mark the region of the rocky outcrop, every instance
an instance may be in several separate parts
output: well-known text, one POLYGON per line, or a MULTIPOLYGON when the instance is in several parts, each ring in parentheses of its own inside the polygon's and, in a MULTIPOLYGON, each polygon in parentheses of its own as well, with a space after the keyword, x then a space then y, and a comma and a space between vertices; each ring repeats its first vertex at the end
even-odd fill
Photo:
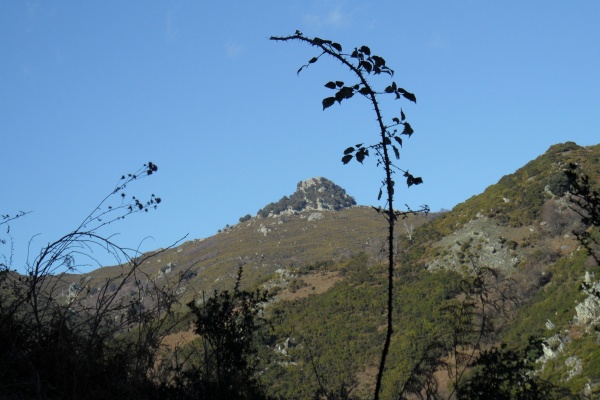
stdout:
POLYGON ((261 224, 258 230, 258 232, 262 234, 263 236, 267 236, 271 231, 271 229, 267 227, 263 224, 261 224))
POLYGON ((600 321, 600 299, 597 294, 600 293, 600 282, 595 282, 593 273, 586 272, 584 279, 585 286, 584 291, 587 295, 587 297, 575 306, 576 315, 573 322, 578 325, 583 325, 588 327, 597 325, 600 321))
POLYGON ((176 263, 170 262, 169 263, 160 268, 158 276, 159 278, 164 276, 172 272, 173 270, 177 265, 176 263))
POLYGON ((501 236, 496 226, 486 217, 478 215, 476 219, 469 221, 461 228, 437 243, 438 252, 437 257, 428 264, 427 268, 431 271, 450 269, 465 273, 470 273, 474 262, 480 265, 508 272, 512 272, 520 260, 516 242, 507 240, 501 236))
POLYGON ((356 200, 347 194, 345 190, 328 179, 321 177, 316 177, 298 183, 296 192, 289 197, 285 196, 276 203, 271 203, 264 208, 258 211, 258 215, 262 217, 277 216, 288 213, 297 213, 312 210, 318 211, 327 210, 339 210, 356 205, 356 200))
MULTIPOLYGON (((568 355, 564 360, 564 367, 566 372, 566 376, 565 380, 568 381, 574 377, 583 373, 584 369, 582 360, 577 355, 569 355, 571 352, 569 345, 575 341, 569 331, 576 327, 575 331, 580 331, 581 328, 589 332, 599 324, 600 320, 600 300, 598 297, 600 286, 600 282, 594 281, 594 274, 586 272, 584 279, 584 291, 588 296, 581 302, 575 305, 575 315, 572 321, 571 328, 544 339, 542 346, 543 354, 537 361, 543 370, 549 360, 556 358, 562 354, 564 357, 568 355)), ((549 320, 546 323, 546 328, 550 330, 555 329, 555 325, 549 320)), ((589 383, 586 387, 590 390, 591 387, 589 383)), ((575 337, 579 337, 579 333, 575 337)))
POLYGON ((323 219, 323 214, 319 212, 315 212, 317 213, 312 213, 308 218, 308 220, 309 222, 316 221, 323 219))

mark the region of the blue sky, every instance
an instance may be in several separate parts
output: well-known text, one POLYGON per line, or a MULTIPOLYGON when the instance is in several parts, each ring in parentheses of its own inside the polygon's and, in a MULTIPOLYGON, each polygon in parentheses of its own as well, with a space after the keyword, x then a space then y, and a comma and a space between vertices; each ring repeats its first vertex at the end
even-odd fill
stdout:
MULTIPOLYGON (((375 119, 366 101, 356 98, 322 112, 321 99, 330 95, 325 82, 351 79, 333 60, 322 60, 296 76, 297 69, 317 53, 300 43, 277 43, 267 40, 272 35, 291 35, 295 30, 341 43, 345 50, 365 44, 388 62, 399 85, 417 94, 417 105, 389 100, 386 111, 391 119, 401 105, 415 131, 402 150, 401 166, 424 179, 424 185, 397 191, 397 200, 415 207, 427 203, 432 210, 451 209, 546 151, 553 144, 568 141, 589 145, 600 143, 600 1, 382 1, 294 1, 108 1, 100 2, 46 1, 0 1, 0 163, 1 179, 0 214, 14 214, 20 210, 33 212, 10 224, 15 247, 14 267, 20 269, 25 262, 27 245, 32 236, 32 251, 76 227, 122 176, 148 161, 158 164, 159 172, 129 190, 142 195, 154 192, 164 200, 157 211, 108 226, 104 234, 118 233, 117 242, 134 248, 143 238, 142 251, 166 246, 189 233, 188 239, 207 237, 246 214, 254 214, 263 206, 293 192, 298 181, 321 175, 333 180, 364 205, 375 205, 382 174, 373 163, 341 165, 342 151, 351 144, 376 141, 375 119)), ((112 261, 96 254, 103 263, 112 261)))

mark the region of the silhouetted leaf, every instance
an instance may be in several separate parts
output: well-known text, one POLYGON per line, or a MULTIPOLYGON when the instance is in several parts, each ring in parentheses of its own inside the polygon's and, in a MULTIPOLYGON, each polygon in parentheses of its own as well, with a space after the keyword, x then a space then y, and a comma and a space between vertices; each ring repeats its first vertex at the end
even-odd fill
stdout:
POLYGON ((362 164, 366 154, 365 153, 363 150, 360 150, 360 151, 356 153, 356 157, 357 161, 361 163, 362 164))
POLYGON ((330 97, 326 98, 322 101, 323 109, 324 110, 327 108, 331 107, 334 104, 336 99, 333 97, 330 97))
POLYGON ((359 91, 360 94, 364 95, 368 95, 370 92, 370 90, 366 87, 362 87, 359 91))
POLYGON ((355 151, 355 148, 353 147, 348 147, 344 152, 345 155, 349 154, 355 151))
POLYGON ((351 98, 354 94, 354 92, 353 88, 349 87, 344 87, 339 91, 341 91, 346 99, 347 99, 351 98))
POLYGON ((348 164, 353 157, 354 156, 350 154, 346 154, 348 155, 345 155, 342 159, 343 164, 348 164))
POLYGON ((354 94, 354 90, 350 87, 343 87, 336 93, 335 98, 340 104, 342 100, 351 98, 354 94))
POLYGON ((402 147, 402 139, 400 137, 396 136, 394 136, 394 138, 398 144, 402 147))
POLYGON ((371 63, 370 63, 366 61, 362 61, 358 64, 362 67, 369 73, 371 73, 372 67, 371 63))
POLYGON ((395 116, 392 120, 394 123, 399 124, 400 122, 401 121, 397 118, 395 116))
POLYGON ((316 57, 311 58, 309 61, 309 65, 310 63, 314 63, 319 60, 318 59, 317 57, 316 57))
POLYGON ((389 137, 385 137, 383 143, 384 145, 388 145, 391 144, 391 141, 389 137))
POLYGON ((381 198, 382 196, 382 189, 380 188, 378 196, 378 202, 381 198))
POLYGON ((400 159, 400 155, 399 151, 396 146, 392 145, 392 147, 396 157, 396 159, 400 159))
POLYGON ((336 84, 334 82, 330 81, 331 82, 326 83, 324 86, 330 89, 334 89, 336 88, 336 84))
POLYGON ((414 132, 412 128, 408 122, 404 122, 404 129, 402 133, 403 134, 407 135, 410 137, 414 132))
POLYGON ((414 94, 407 91, 401 88, 397 90, 407 99, 412 102, 416 103, 416 98, 414 94))
POLYGON ((339 52, 343 51, 342 50, 342 46, 338 43, 333 43, 330 45, 334 48, 339 52))
POLYGON ((394 71, 387 67, 382 67, 382 72, 385 73, 389 74, 391 78, 394 74, 394 71))
POLYGON ((393 93, 394 91, 394 90, 391 86, 387 86, 385 89, 385 92, 388 93, 393 93))
POLYGON ((361 46, 360 51, 364 53, 369 56, 371 53, 370 49, 368 48, 370 47, 365 46, 361 46))
POLYGON ((375 65, 379 67, 384 67, 385 65, 385 60, 381 57, 375 55, 371 58, 375 61, 375 65))
POLYGON ((407 183, 408 187, 412 186, 413 185, 418 185, 423 183, 423 181, 421 177, 418 177, 416 178, 407 171, 404 174, 404 175, 407 179, 407 183))
POLYGON ((405 115, 402 109, 401 110, 401 120, 404 121, 405 119, 405 115))
POLYGON ((340 81, 336 81, 335 83, 337 87, 342 87, 344 84, 344 82, 340 81))

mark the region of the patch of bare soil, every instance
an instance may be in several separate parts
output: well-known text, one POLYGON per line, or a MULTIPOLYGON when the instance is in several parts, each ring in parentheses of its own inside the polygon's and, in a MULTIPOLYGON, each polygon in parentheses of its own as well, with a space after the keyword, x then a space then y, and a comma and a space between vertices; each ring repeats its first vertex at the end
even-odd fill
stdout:
POLYGON ((378 371, 378 367, 374 364, 366 366, 364 370, 360 371, 356 374, 356 381, 357 385, 356 390, 357 394, 362 395, 366 398, 367 394, 372 392, 375 385, 378 371))
POLYGON ((288 288, 277 295, 279 300, 285 300, 289 301, 307 297, 312 294, 322 294, 328 290, 336 283, 342 280, 337 271, 331 272, 320 272, 303 276, 300 279, 307 285, 298 289, 294 292, 291 292, 288 288))

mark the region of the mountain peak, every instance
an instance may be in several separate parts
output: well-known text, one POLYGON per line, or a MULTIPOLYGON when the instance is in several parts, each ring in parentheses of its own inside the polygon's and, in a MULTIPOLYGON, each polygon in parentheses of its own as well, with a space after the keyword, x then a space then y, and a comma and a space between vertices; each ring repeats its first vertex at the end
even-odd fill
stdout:
POLYGON ((263 209, 259 210, 258 215, 265 218, 271 214, 276 215, 283 213, 293 213, 311 210, 339 210, 356 205, 354 198, 348 195, 344 189, 333 182, 323 177, 316 177, 298 182, 296 192, 290 196, 285 196, 275 203, 271 203, 263 209))
POLYGON ((316 177, 314 178, 310 178, 306 180, 302 181, 300 181, 297 185, 297 191, 308 192, 311 188, 315 187, 319 187, 325 185, 331 184, 336 185, 332 182, 327 179, 322 177, 316 177))

